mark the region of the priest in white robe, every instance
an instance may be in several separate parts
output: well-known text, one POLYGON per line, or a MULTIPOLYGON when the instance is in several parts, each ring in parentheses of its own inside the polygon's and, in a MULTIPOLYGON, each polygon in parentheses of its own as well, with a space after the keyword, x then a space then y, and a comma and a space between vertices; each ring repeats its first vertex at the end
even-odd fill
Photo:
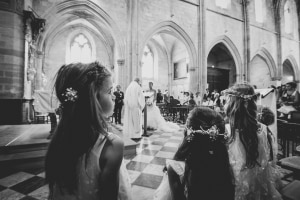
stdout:
POLYGON ((144 109, 145 105, 145 98, 143 94, 143 91, 140 85, 140 79, 135 77, 134 81, 131 82, 126 90, 124 100, 124 107, 125 111, 124 116, 124 121, 123 132, 124 136, 128 136, 127 137, 136 139, 141 138, 142 132, 142 110, 144 109))

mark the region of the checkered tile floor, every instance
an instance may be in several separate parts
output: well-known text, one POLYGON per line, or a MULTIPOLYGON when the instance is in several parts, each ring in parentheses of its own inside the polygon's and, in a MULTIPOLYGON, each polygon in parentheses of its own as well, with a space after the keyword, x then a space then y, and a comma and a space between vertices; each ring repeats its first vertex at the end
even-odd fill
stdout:
MULTIPOLYGON (((164 133, 153 131, 151 137, 143 137, 137 148, 137 155, 131 156, 125 156, 124 158, 132 183, 132 188, 135 200, 141 200, 152 199, 155 190, 159 185, 162 180, 164 167, 166 159, 170 159, 173 158, 178 146, 181 142, 183 137, 183 131, 182 130, 172 133, 164 133)), ((0 200, 26 200, 47 199, 48 193, 48 187, 45 183, 44 169, 39 168, 25 171, 1 173, 0 171, 0 200)), ((121 131, 123 127, 114 125, 115 128, 121 131)))

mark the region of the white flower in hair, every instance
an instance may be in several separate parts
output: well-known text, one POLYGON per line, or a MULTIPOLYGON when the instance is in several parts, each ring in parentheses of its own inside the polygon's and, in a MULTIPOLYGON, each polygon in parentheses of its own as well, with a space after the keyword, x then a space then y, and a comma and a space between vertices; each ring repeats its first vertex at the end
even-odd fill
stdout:
POLYGON ((78 94, 78 92, 71 87, 69 88, 67 88, 65 93, 64 93, 61 95, 65 97, 65 101, 64 99, 65 102, 71 101, 69 102, 75 102, 78 98, 77 92, 78 94))

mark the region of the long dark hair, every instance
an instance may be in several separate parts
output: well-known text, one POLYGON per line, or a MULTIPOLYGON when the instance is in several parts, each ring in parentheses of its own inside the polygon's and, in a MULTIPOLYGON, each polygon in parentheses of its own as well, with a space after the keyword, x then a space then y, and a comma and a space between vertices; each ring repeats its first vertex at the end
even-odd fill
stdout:
POLYGON ((257 109, 256 100, 257 96, 255 94, 254 89, 250 84, 246 83, 237 83, 229 89, 227 93, 229 97, 228 107, 226 109, 226 114, 228 118, 230 124, 231 130, 231 142, 235 140, 237 129, 241 141, 244 147, 246 154, 246 165, 248 168, 252 168, 259 164, 257 160, 259 156, 258 147, 258 139, 257 132, 258 128, 257 115, 257 109))
POLYGON ((107 126, 103 115, 102 108, 99 102, 100 96, 99 92, 102 86, 104 80, 111 76, 110 72, 105 67, 98 63, 94 62, 89 64, 76 63, 76 64, 63 65, 59 70, 56 76, 55 86, 56 95, 61 104, 62 110, 61 118, 52 140, 50 143, 46 157, 45 164, 46 180, 49 184, 50 192, 51 193, 55 184, 56 184, 61 188, 65 188, 68 192, 73 193, 77 188, 78 177, 76 169, 77 163, 81 156, 89 152, 97 140, 100 134, 107 134, 107 126), (77 91, 76 98, 72 100, 66 97, 66 93, 69 89, 77 91))
POLYGON ((225 133, 225 123, 221 115, 209 108, 201 107, 197 107, 190 112, 186 123, 187 128, 195 130, 201 130, 200 125, 205 131, 215 125, 219 131, 220 136, 217 136, 216 140, 212 140, 209 135, 195 134, 191 140, 190 136, 185 133, 185 137, 174 157, 174 160, 186 161, 183 185, 187 188, 188 196, 187 200, 196 200, 207 199, 207 197, 212 200, 226 199, 227 200, 233 200, 235 191, 233 173, 229 161, 229 157, 226 144, 226 139, 223 134, 225 133))

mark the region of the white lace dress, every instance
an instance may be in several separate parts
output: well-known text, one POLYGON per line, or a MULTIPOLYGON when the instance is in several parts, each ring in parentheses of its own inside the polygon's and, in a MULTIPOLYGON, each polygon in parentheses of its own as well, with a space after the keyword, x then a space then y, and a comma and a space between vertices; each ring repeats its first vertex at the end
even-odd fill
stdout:
POLYGON ((166 121, 161 114, 159 109, 156 105, 154 101, 154 93, 152 93, 152 95, 147 100, 147 127, 150 128, 158 130, 164 132, 172 132, 177 131, 181 128, 175 123, 166 121))
MULTIPOLYGON (((172 200, 172 197, 170 188, 169 184, 169 180, 167 172, 164 173, 163 179, 160 185, 157 189, 154 194, 153 200, 172 200)), ((175 172, 179 177, 181 182, 183 182, 184 173, 185 167, 185 162, 181 161, 170 160, 166 160, 166 163, 167 167, 171 166, 175 172)))
MULTIPOLYGON (((258 162, 260 165, 250 169, 246 167, 246 157, 245 150, 240 140, 238 132, 236 132, 236 137, 234 141, 229 145, 229 151, 230 163, 233 169, 234 174, 235 178, 235 200, 278 200, 282 199, 281 196, 277 190, 277 188, 281 186, 280 176, 280 172, 278 167, 274 161, 270 161, 270 148, 273 148, 275 145, 270 146, 268 142, 267 135, 267 127, 261 123, 257 133, 259 142, 258 147, 259 155, 258 162)), ((230 126, 226 124, 227 131, 230 133, 230 126)))

